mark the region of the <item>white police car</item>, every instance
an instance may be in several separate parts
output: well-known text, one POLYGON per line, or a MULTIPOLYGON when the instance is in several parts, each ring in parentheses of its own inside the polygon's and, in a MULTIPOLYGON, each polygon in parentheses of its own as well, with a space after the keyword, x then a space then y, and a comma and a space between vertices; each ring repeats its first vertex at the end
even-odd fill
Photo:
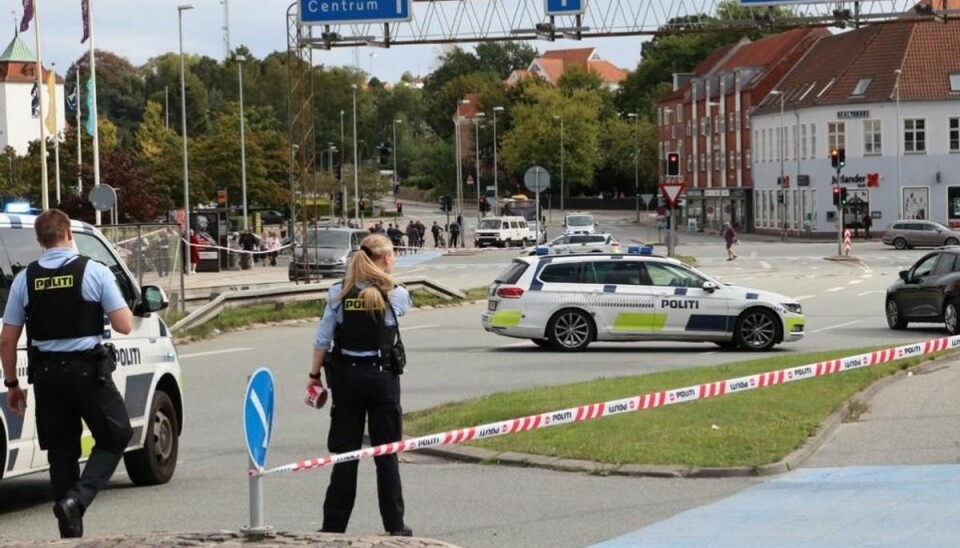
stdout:
MULTIPOLYGON (((181 383, 181 372, 175 346, 167 326, 157 313, 169 304, 161 288, 153 286, 137 287, 132 276, 111 245, 94 226, 73 220, 71 225, 76 245, 80 253, 107 266, 115 276, 122 294, 133 312, 133 329, 127 336, 113 331, 105 316, 104 342, 113 343, 117 352, 117 368, 113 375, 114 381, 125 402, 134 432, 124 457, 125 469, 133 483, 140 485, 163 484, 171 479, 177 466, 179 441, 184 416, 181 383)), ((46 452, 40 449, 36 437, 33 389, 27 382, 26 329, 18 345, 17 374, 27 395, 27 409, 23 420, 8 409, 6 388, 0 382, 0 479, 42 471, 48 468, 46 452)), ((15 275, 41 255, 34 228, 34 216, 0 214, 0 315, 5 308, 9 288, 15 275)), ((83 457, 87 458, 92 447, 92 436, 85 430, 83 440, 83 457)))
POLYGON ((550 255, 542 246, 543 255, 516 258, 508 268, 498 276, 488 291, 488 308, 481 319, 485 330, 503 336, 530 339, 539 346, 568 351, 582 351, 593 341, 637 341, 652 340, 713 342, 722 347, 738 347, 746 350, 765 351, 779 343, 797 341, 803 337, 805 323, 800 304, 791 298, 773 293, 723 284, 676 260, 651 254, 652 248, 630 247, 627 254, 550 255))

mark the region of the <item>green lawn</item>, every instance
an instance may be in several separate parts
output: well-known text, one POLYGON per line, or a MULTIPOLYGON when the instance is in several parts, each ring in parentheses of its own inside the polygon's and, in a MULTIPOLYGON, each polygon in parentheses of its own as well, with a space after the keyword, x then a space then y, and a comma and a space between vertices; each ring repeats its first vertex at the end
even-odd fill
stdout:
MULTIPOLYGON (((878 379, 932 358, 914 359, 710 399, 483 440, 471 445, 488 449, 618 464, 676 465, 696 467, 758 466, 777 462, 804 443, 827 417, 841 408, 844 402, 878 379)), ((870 351, 878 347, 805 354, 785 354, 751 361, 654 374, 598 380, 576 384, 497 394, 409 414, 404 418, 407 438, 655 392, 787 368, 870 351)), ((589 352, 582 361, 589 363, 589 352)))

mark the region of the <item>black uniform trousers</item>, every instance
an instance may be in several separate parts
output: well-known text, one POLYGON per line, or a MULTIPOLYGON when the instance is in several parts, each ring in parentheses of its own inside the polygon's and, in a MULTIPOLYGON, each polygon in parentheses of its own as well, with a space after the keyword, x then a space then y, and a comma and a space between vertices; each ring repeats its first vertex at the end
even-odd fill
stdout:
POLYGON ((47 449, 52 489, 56 500, 72 496, 87 509, 98 492, 111 478, 132 435, 132 430, 125 404, 112 379, 80 378, 74 375, 64 375, 62 379, 48 378, 34 384, 38 438, 41 448, 47 449), (85 422, 94 439, 95 444, 81 475, 80 469, 82 425, 81 419, 85 422))
MULTIPOLYGON (((381 370, 372 359, 353 359, 344 355, 327 375, 332 397, 331 426, 328 438, 328 450, 337 454, 361 449, 364 430, 364 421, 368 420, 370 440, 373 446, 402 440, 402 412, 400 402, 401 391, 399 377, 389 370, 381 370)), ((353 461, 334 465, 323 508, 323 530, 327 532, 345 532, 355 501, 359 461, 353 461)), ((397 454, 374 457, 376 467, 379 508, 385 531, 398 532, 404 528, 404 506, 397 454)))

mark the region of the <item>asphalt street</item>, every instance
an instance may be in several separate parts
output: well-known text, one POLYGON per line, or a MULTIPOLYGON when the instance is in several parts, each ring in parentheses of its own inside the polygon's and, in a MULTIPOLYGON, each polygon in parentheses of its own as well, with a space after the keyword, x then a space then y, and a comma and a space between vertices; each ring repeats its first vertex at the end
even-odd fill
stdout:
MULTIPOLYGON (((958 502, 940 491, 959 488, 958 365, 949 364, 896 383, 878 394, 861 420, 843 425, 801 470, 774 478, 672 479, 614 477, 448 462, 416 453, 404 454, 402 470, 409 522, 417 533, 465 546, 582 546, 607 542, 613 545, 848 545, 847 537, 816 536, 821 521, 837 531, 843 505, 854 505, 873 519, 839 524, 869 540, 872 525, 886 520, 891 525, 922 516, 929 532, 943 531, 946 523, 960 524, 958 502), (759 544, 749 542, 749 526, 761 519, 772 532, 759 544), (888 478, 887 490, 872 488, 870 470, 888 478), (807 531, 808 537, 789 537, 788 530, 807 531), (878 517, 875 508, 900 508, 878 517), (913 505, 890 503, 907 496, 913 505)), ((259 366, 271 367, 277 379, 277 420, 268 464, 276 465, 324 455, 328 413, 308 410, 301 401, 316 322, 305 321, 226 334, 211 340, 180 346, 187 412, 177 475, 168 486, 134 489, 121 471, 85 519, 92 534, 154 530, 186 531, 236 529, 247 522, 246 460, 241 423, 241 405, 247 375, 259 366)), ((721 351, 711 344, 671 343, 595 344, 584 354, 570 355, 541 351, 531 343, 485 333, 480 326, 481 304, 456 308, 414 311, 401 322, 411 366, 402 379, 406 412, 501 391, 737 361, 755 354, 721 351)), ((836 243, 770 241, 744 238, 735 261, 725 261, 722 241, 717 235, 681 234, 679 253, 696 256, 701 269, 722 281, 785 293, 801 301, 808 319, 806 339, 777 347, 776 353, 907 343, 944 334, 936 325, 891 332, 883 319, 883 292, 896 275, 924 253, 923 249, 897 252, 876 242, 856 244, 859 263, 825 261, 824 257, 836 253, 836 243)), ((317 530, 328 470, 272 476, 266 479, 266 522, 282 530, 317 530)), ((52 537, 55 533, 45 475, 0 482, 0 521, 5 538, 52 537)), ((493 251, 469 255, 408 259, 397 273, 427 275, 463 289, 485 285, 513 258, 510 252, 493 251)), ((361 480, 350 532, 380 532, 372 463, 361 464, 361 480)), ((656 241, 656 229, 631 223, 620 214, 602 216, 601 228, 610 230, 623 241, 656 241)), ((939 537, 914 536, 919 542, 872 542, 876 545, 939 545, 939 537)))

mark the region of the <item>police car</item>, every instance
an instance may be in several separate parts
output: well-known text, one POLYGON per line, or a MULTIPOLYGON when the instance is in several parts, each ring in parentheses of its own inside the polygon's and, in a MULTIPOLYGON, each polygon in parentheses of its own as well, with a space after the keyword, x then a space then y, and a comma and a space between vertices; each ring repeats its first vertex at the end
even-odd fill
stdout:
POLYGON ((488 307, 481 320, 485 330, 503 336, 529 339, 540 346, 566 351, 583 351, 592 341, 639 341, 650 340, 713 342, 722 347, 738 347, 745 350, 767 351, 779 343, 797 341, 803 337, 805 323, 800 304, 792 298, 768 292, 726 285, 676 260, 651 254, 652 248, 631 246, 626 254, 550 255, 541 245, 542 255, 516 258, 488 289, 488 307))
MULTIPOLYGON (((163 484, 170 480, 175 472, 183 420, 181 373, 175 346, 166 324, 157 313, 167 307, 168 302, 162 289, 154 286, 137 287, 132 276, 110 244, 94 226, 73 220, 71 225, 76 245, 80 253, 107 266, 115 276, 119 287, 134 315, 133 329, 128 336, 112 331, 109 320, 104 316, 104 342, 113 343, 117 352, 117 368, 113 376, 115 384, 124 398, 134 433, 124 457, 125 468, 132 482, 139 485, 163 484)), ((0 479, 42 471, 48 468, 46 452, 40 449, 36 437, 33 389, 27 382, 26 328, 18 345, 17 374, 27 395, 27 409, 23 420, 11 412, 7 405, 7 389, 0 383, 0 479)), ((33 216, 0 214, 0 315, 5 308, 9 289, 15 276, 42 254, 36 239, 33 216)), ((86 459, 92 447, 92 437, 85 429, 82 447, 86 459)))

